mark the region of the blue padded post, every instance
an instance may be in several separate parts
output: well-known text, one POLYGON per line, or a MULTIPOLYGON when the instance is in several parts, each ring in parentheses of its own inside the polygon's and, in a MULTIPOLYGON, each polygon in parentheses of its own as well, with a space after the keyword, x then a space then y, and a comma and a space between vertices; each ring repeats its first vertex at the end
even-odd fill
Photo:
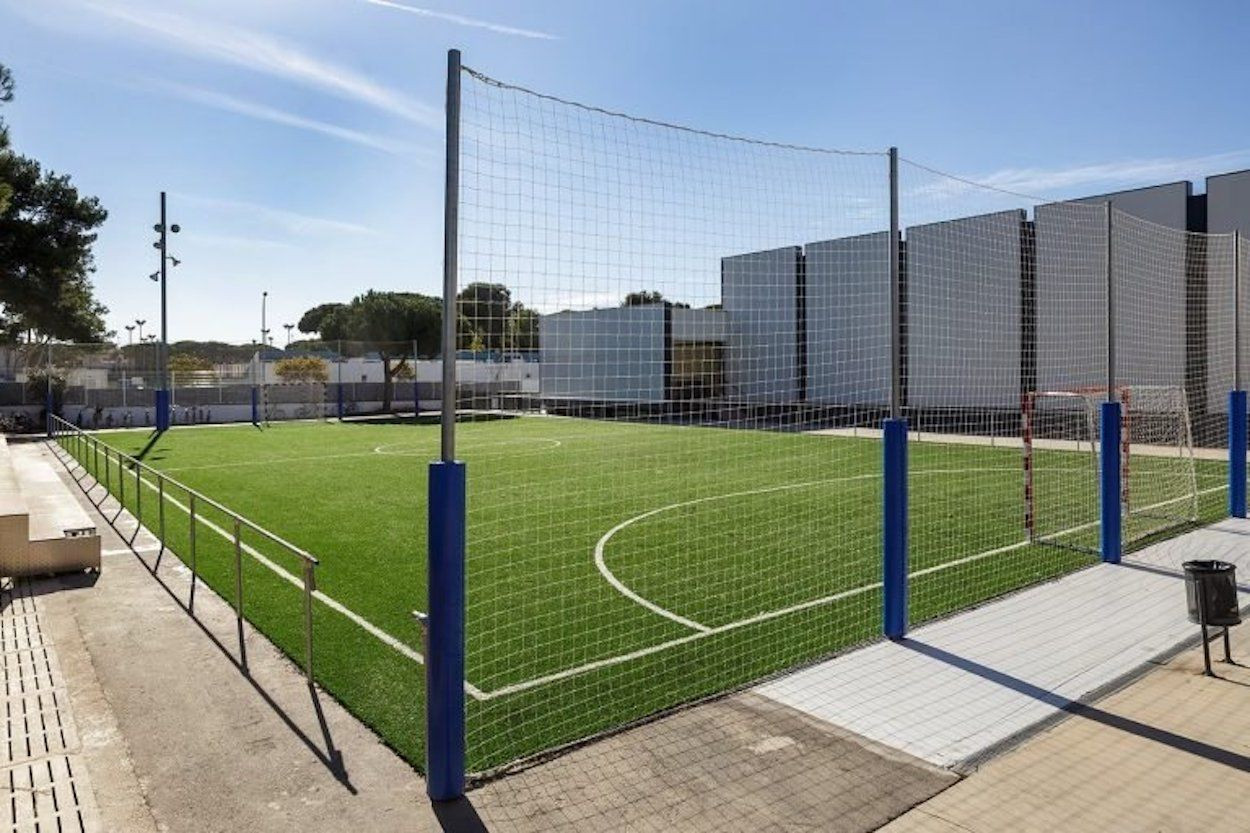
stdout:
POLYGON ((1121 462, 1121 403, 1113 401, 1101 403, 1100 419, 1101 441, 1100 503, 1101 557, 1103 562, 1115 564, 1120 562, 1122 549, 1121 462))
POLYGON ((883 424, 883 531, 884 635, 891 639, 902 639, 906 634, 909 620, 908 599, 908 560, 907 424, 905 419, 886 419, 883 424))
POLYGON ((54 433, 53 426, 53 420, 54 398, 50 385, 45 396, 46 422, 46 432, 48 438, 52 438, 54 433))
POLYGON ((1243 390, 1231 390, 1229 394, 1228 402, 1229 424, 1229 467, 1228 512, 1231 517, 1245 518, 1247 514, 1246 476, 1247 472, 1247 392, 1243 390))
POLYGON ((156 429, 163 432, 169 429, 170 425, 169 390, 157 389, 154 393, 154 404, 156 429))
POLYGON ((260 421, 259 394, 259 389, 254 386, 251 389, 250 399, 251 409, 251 422, 255 425, 259 425, 260 421))
POLYGON ((427 793, 432 800, 445 801, 460 798, 464 794, 465 776, 465 552, 466 465, 458 460, 430 463, 428 486, 428 605, 426 673, 426 721, 427 793))
POLYGON ((343 383, 339 382, 337 385, 337 417, 341 420, 344 415, 344 390, 343 383))

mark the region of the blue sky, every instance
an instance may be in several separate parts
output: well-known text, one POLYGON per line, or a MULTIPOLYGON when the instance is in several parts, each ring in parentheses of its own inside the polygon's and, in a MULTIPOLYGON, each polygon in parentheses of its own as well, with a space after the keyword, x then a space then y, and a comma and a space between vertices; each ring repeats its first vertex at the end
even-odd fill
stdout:
POLYGON ((467 64, 504 80, 609 108, 724 132, 826 147, 878 150, 895 143, 907 157, 964 176, 1055 199, 1185 178, 1250 166, 1250 114, 1244 89, 1250 21, 1238 3, 772 2, 448 2, 383 0, 0 0, 0 59, 16 72, 19 98, 4 111, 17 146, 101 198, 110 215, 97 246, 96 286, 116 331, 135 318, 157 319, 156 286, 145 278, 158 264, 151 242, 159 190, 170 192, 171 219, 185 229, 170 249, 184 262, 171 276, 170 338, 252 339, 258 330, 260 293, 270 292, 270 325, 276 330, 319 301, 344 300, 368 288, 438 292, 441 265, 442 102, 446 48, 460 47, 467 64))

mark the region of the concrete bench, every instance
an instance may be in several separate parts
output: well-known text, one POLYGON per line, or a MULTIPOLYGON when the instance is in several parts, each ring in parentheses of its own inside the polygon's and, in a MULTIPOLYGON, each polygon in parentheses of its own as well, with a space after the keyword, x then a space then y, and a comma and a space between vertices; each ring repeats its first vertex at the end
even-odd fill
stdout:
POLYGON ((38 575, 101 568, 101 541, 94 523, 46 458, 36 453, 16 453, 0 438, 3 449, 0 453, 0 576, 38 575))

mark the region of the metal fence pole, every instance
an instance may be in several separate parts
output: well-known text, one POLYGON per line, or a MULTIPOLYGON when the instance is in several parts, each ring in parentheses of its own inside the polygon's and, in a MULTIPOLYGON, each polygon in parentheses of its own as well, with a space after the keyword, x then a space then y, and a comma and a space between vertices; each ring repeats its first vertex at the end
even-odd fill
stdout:
POLYGON ((899 639, 906 635, 909 619, 908 554, 907 423, 902 414, 902 289, 901 284, 898 155, 897 147, 889 148, 889 193, 890 227, 889 236, 890 300, 891 308, 890 417, 883 422, 883 504, 883 633, 888 639, 899 639))
POLYGON ((305 558, 303 562, 304 582, 305 652, 305 669, 308 684, 311 688, 314 684, 313 645, 313 594, 315 590, 315 576, 313 563, 305 558))
POLYGON ((1107 391, 1106 400, 1101 404, 1100 423, 1101 462, 1100 473, 1100 548, 1102 562, 1119 564, 1122 548, 1122 494, 1121 489, 1122 467, 1122 407, 1118 397, 1116 370, 1116 316, 1113 247, 1113 210, 1111 202, 1106 202, 1105 276, 1106 292, 1106 355, 1107 391))
POLYGON ((1229 421, 1228 436, 1229 468, 1228 511, 1230 516, 1244 518, 1247 514, 1247 394, 1243 388, 1241 358, 1241 258, 1240 233, 1238 229, 1233 236, 1233 371, 1233 389, 1229 392, 1228 405, 1229 421))
POLYGON ((197 567, 196 524, 196 498, 194 492, 188 492, 189 518, 189 556, 192 575, 191 582, 189 607, 193 608, 196 585, 198 576, 197 567))
POLYGON ((165 483, 164 476, 158 473, 157 477, 158 481, 158 519, 160 546, 160 550, 163 554, 166 546, 165 511, 165 483))
POLYGON ((427 687, 426 739, 428 796, 435 801, 453 800, 463 796, 465 780, 465 464, 455 461, 455 410, 456 316, 459 177, 461 55, 455 49, 448 51, 446 106, 446 143, 443 314, 442 331, 441 460, 430 465, 428 485, 428 599, 426 683, 427 687))
POLYGON ((234 524, 235 591, 236 623, 239 645, 240 666, 247 667, 247 661, 244 631, 242 557, 241 522, 239 518, 235 517, 234 524))

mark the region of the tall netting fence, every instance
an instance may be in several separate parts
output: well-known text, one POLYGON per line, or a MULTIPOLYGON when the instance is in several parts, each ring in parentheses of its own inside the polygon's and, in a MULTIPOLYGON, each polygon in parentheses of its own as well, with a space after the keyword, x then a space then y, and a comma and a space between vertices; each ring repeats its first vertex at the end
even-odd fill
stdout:
POLYGON ((855 431, 875 427, 886 412, 889 386, 888 197, 886 154, 819 150, 725 137, 612 114, 518 89, 470 72, 463 77, 458 342, 509 352, 511 344, 535 345, 539 354, 537 390, 497 400, 460 386, 457 452, 469 465, 467 654, 469 768, 480 775, 698 700, 714 697, 873 637, 880 623, 878 447, 855 431))
MULTIPOLYGON (((707 133, 578 105, 466 71, 462 77, 456 348, 502 355, 532 350, 537 379, 520 387, 476 388, 458 360, 456 448, 468 465, 466 683, 468 771, 498 795, 569 808, 543 816, 575 828, 605 821, 579 815, 578 791, 634 782, 638 741, 655 757, 680 756, 684 772, 667 785, 678 793, 701 778, 721 778, 728 748, 791 707, 817 715, 827 702, 859 698, 834 677, 801 691, 786 673, 881 637, 883 608, 881 424, 891 413, 892 366, 899 368, 897 412, 908 424, 910 623, 938 619, 1098 563, 1103 403, 1119 402, 1120 511, 1127 554, 1224 515, 1228 391, 1232 386, 1234 239, 1193 232, 1187 191, 1161 211, 1120 196, 1059 203, 986 187, 903 160, 899 181, 898 332, 893 331, 888 156, 814 149, 707 133), (576 754, 595 777, 559 788, 526 774, 531 764, 605 735, 613 738, 576 754)), ((682 816, 659 795, 629 795, 631 819, 663 810, 678 827, 682 816)), ((814 770, 828 761, 813 746, 794 755, 814 770)))

